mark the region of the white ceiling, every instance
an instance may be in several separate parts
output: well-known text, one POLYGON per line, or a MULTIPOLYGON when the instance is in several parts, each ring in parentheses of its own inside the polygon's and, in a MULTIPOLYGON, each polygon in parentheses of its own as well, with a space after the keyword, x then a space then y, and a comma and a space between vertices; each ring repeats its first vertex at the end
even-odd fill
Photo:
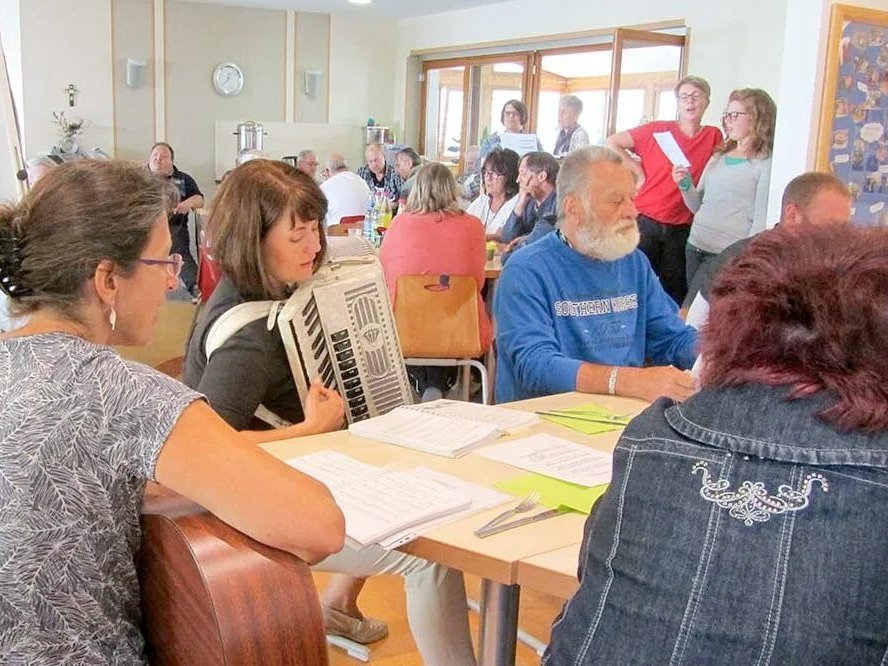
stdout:
POLYGON ((290 9, 298 11, 335 14, 364 15, 379 18, 390 18, 394 19, 436 14, 444 12, 504 2, 506 0, 375 0, 369 5, 354 5, 345 0, 188 0, 194 2, 274 9, 290 9))

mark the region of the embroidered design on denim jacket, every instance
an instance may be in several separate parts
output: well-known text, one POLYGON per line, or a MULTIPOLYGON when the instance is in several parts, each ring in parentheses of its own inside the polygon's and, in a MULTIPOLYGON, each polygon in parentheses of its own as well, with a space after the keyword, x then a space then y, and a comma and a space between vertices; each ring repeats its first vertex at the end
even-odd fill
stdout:
POLYGON ((792 511, 800 511, 809 505, 809 497, 815 482, 819 482, 823 492, 828 492, 828 481, 823 475, 816 473, 807 474, 797 491, 787 484, 778 485, 777 495, 769 495, 763 482, 744 481, 736 491, 729 490, 729 481, 723 479, 713 480, 707 467, 707 462, 699 461, 692 466, 692 474, 702 472, 702 486, 699 493, 702 498, 723 508, 727 508, 731 516, 744 522, 745 526, 751 526, 756 522, 767 522, 771 517, 792 511))

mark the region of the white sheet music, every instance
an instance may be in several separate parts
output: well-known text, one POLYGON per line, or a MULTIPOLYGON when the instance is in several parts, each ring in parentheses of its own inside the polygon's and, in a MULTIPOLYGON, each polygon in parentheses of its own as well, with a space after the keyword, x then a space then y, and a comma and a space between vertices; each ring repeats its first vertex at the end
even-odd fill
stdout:
POLYGON ((506 132, 500 133, 500 140, 502 148, 514 150, 520 157, 529 152, 533 152, 538 150, 537 135, 533 134, 506 132))
POLYGON ((663 151, 666 156, 674 166, 685 167, 689 167, 691 163, 678 145, 673 135, 669 130, 662 132, 654 132, 653 137, 663 151))
POLYGON ((427 402, 404 407, 408 409, 437 414, 449 417, 494 425, 502 432, 510 433, 521 428, 536 424, 540 419, 535 413, 531 412, 514 410, 468 402, 443 399, 427 402))
POLYGON ((447 457, 459 457, 475 447, 492 440, 502 434, 495 425, 459 419, 431 412, 405 407, 399 407, 387 414, 351 424, 348 431, 352 434, 447 457))
POLYGON ((405 473, 409 475, 428 480, 461 496, 469 498, 471 502, 470 506, 462 510, 413 527, 392 535, 380 542, 384 547, 392 549, 415 539, 419 536, 435 528, 455 521, 467 516, 514 500, 513 496, 502 493, 496 490, 472 483, 451 475, 436 471, 423 467, 419 467, 405 473))
POLYGON ((427 521, 465 509, 471 505, 471 497, 461 496, 450 487, 433 479, 365 464, 337 452, 322 451, 286 461, 289 465, 325 483, 345 516, 347 535, 362 545, 378 542, 395 533, 427 521))
POLYGON ((525 438, 514 440, 480 450, 478 454, 507 464, 551 477, 589 487, 610 482, 612 461, 612 455, 560 438, 547 434, 537 434, 525 438))

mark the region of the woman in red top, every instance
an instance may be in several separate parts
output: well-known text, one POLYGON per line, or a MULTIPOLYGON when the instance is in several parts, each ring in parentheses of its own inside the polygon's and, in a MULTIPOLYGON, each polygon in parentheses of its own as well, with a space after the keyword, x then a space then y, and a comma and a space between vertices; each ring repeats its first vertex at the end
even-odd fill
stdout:
POLYGON ((687 288, 685 273, 685 247, 692 219, 692 213, 686 206, 672 176, 673 166, 655 140, 654 133, 670 132, 690 163, 690 173, 695 186, 698 182, 704 168, 722 139, 721 130, 715 126, 702 126, 702 117, 710 102, 710 86, 705 79, 695 76, 686 76, 679 81, 675 89, 678 105, 678 121, 655 121, 608 137, 606 144, 622 154, 626 163, 636 174, 638 192, 635 203, 639 212, 638 221, 641 234, 640 249, 646 253, 665 290, 678 304, 683 301, 687 288), (641 161, 634 159, 628 151, 632 151, 641 161))
MULTIPOLYGON (((480 293, 485 281, 486 248, 484 226, 477 217, 464 213, 459 206, 459 191, 452 173, 441 163, 429 163, 420 168, 403 212, 396 217, 387 233, 379 255, 391 299, 394 304, 397 278, 404 275, 442 274, 474 277, 478 286, 477 305, 482 351, 489 347, 492 337, 492 328, 480 293)), ((433 391, 425 392, 427 388, 437 389, 443 394, 452 382, 451 373, 434 372, 445 368, 412 367, 410 371, 419 393, 427 399, 442 396, 433 391)))

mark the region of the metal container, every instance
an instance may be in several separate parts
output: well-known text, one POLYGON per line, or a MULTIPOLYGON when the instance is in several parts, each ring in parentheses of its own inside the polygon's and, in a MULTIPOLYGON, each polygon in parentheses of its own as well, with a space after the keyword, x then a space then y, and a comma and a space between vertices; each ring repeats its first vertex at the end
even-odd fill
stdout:
POLYGON ((239 154, 246 150, 251 150, 264 151, 264 137, 266 133, 262 124, 254 121, 246 121, 238 124, 237 129, 234 133, 237 137, 237 153, 239 154))
POLYGON ((365 131, 365 144, 368 145, 374 143, 384 144, 386 141, 387 135, 389 128, 387 127, 376 125, 371 126, 366 126, 361 128, 365 131))

